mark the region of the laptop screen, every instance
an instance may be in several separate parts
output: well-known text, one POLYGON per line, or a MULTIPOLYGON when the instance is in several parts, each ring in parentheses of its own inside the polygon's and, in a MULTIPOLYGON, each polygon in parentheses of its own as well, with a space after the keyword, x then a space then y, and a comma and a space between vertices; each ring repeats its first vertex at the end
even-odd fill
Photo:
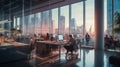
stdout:
POLYGON ((58 35, 58 39, 60 40, 63 40, 63 35, 58 35))

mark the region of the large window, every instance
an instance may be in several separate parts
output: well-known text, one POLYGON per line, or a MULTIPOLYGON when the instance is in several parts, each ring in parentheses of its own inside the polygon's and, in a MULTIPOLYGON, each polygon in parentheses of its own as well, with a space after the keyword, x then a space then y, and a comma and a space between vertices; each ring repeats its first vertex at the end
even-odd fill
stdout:
POLYGON ((54 8, 56 9, 52 9, 52 16, 53 28, 53 34, 58 34, 58 8, 54 8))
POLYGON ((41 13, 36 13, 35 16, 35 33, 37 34, 41 34, 41 13))
POLYGON ((86 33, 88 33, 89 34, 91 38, 90 37, 90 41, 89 45, 93 45, 94 43, 93 44, 94 40, 94 28, 95 30, 94 23, 94 0, 87 0, 86 3, 86 25, 85 23, 86 27, 85 25, 86 29, 86 33))
POLYGON ((65 6, 64 6, 60 8, 60 13, 58 26, 59 28, 59 34, 64 34, 62 35, 67 34, 69 34, 69 5, 65 6))
POLYGON ((34 14, 30 14, 32 15, 29 15, 29 34, 31 35, 35 33, 35 25, 34 14))
POLYGON ((83 2, 79 2, 79 3, 72 4, 71 7, 71 16, 70 29, 70 34, 80 34, 82 37, 83 31, 83 2))
POLYGON ((25 34, 29 34, 29 27, 28 29, 29 25, 29 16, 25 16, 24 19, 24 24, 25 28, 24 26, 25 29, 24 30, 25 34))
POLYGON ((50 21, 49 16, 49 10, 47 11, 45 11, 41 13, 42 26, 42 34, 50 33, 49 32, 49 19, 50 21))

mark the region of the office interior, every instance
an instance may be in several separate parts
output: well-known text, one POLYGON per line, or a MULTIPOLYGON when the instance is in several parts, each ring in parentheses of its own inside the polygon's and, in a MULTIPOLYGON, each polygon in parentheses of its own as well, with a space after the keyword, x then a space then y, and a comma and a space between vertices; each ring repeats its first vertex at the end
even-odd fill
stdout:
POLYGON ((120 0, 0 0, 0 61, 0 67, 54 67, 119 67, 120 65, 120 33, 119 35, 120 29, 120 0), (69 48, 70 45, 72 41, 76 42, 72 45, 76 45, 69 48), (73 39, 71 42, 70 37, 70 35, 73 39), (73 49, 72 51, 71 53, 71 49, 73 49))

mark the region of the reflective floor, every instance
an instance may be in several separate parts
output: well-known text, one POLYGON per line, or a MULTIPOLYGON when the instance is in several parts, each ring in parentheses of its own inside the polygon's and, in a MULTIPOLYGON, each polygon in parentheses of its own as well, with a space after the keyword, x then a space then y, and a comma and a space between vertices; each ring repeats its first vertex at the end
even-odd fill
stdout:
POLYGON ((23 60, 17 61, 6 63, 0 63, 0 67, 112 67, 111 63, 110 65, 109 62, 109 57, 112 56, 120 56, 120 53, 116 52, 108 51, 96 51, 93 49, 80 49, 82 50, 78 50, 78 54, 79 53, 77 60, 76 58, 68 59, 65 58, 66 54, 64 53, 67 51, 63 50, 62 49, 60 61, 59 59, 59 55, 50 56, 42 58, 35 55, 35 53, 34 51, 32 56, 34 56, 29 60, 23 60))

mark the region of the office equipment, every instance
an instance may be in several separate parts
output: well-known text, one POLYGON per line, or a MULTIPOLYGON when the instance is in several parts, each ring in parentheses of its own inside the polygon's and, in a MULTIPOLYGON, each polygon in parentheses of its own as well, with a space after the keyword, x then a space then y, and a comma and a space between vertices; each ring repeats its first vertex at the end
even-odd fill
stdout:
POLYGON ((58 35, 55 34, 53 34, 53 38, 54 38, 58 35))
POLYGON ((63 40, 63 35, 58 35, 58 40, 61 41, 63 40))

